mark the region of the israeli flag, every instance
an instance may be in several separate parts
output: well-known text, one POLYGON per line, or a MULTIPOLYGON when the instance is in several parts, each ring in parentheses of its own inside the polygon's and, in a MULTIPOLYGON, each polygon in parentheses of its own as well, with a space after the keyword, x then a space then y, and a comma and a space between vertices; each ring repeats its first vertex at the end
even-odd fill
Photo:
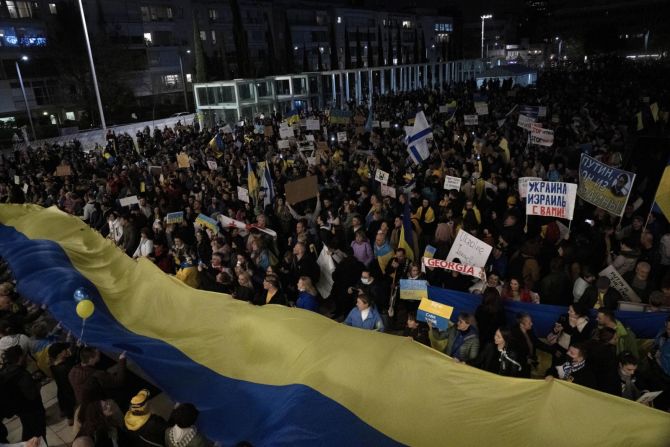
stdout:
POLYGON ((411 129, 407 129, 407 135, 405 140, 408 147, 408 152, 413 161, 417 164, 420 164, 428 158, 430 154, 428 146, 427 138, 432 136, 432 131, 425 117, 423 109, 416 114, 414 125, 411 129))
POLYGON ((262 175, 261 186, 265 192, 264 203, 264 207, 270 205, 274 203, 275 196, 275 192, 270 170, 266 164, 262 175))

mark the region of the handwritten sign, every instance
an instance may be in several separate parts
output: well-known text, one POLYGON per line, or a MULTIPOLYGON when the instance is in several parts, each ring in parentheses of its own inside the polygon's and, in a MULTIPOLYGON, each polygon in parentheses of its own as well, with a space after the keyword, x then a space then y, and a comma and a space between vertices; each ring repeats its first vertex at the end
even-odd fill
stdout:
POLYGON ((279 134, 281 139, 287 139, 289 138, 294 137, 294 132, 292 128, 290 127, 280 127, 279 130, 279 134))
POLYGON ((572 183, 537 181, 529 181, 526 204, 526 214, 561 218, 565 219, 572 220, 576 198, 577 185, 572 183))
POLYGON ((119 199, 120 205, 123 207, 128 207, 132 205, 140 203, 139 202, 138 197, 135 195, 131 196, 119 199))
POLYGON ((347 133, 345 132, 337 132, 337 141, 340 142, 346 142, 347 140, 347 133))
POLYGON ((453 312, 454 308, 450 306, 431 300, 427 298, 423 298, 420 303, 417 313, 417 321, 422 321, 430 324, 434 327, 442 331, 447 331, 449 324, 449 320, 453 312))
POLYGON ((382 196, 388 196, 386 197, 396 198, 396 189, 393 187, 382 184, 381 187, 381 192, 382 196))
POLYGON ((475 115, 464 115, 464 123, 466 126, 477 125, 478 125, 478 115, 474 114, 475 115))
POLYGON ((384 129, 388 129, 392 126, 390 126, 390 121, 382 121, 381 124, 381 128, 384 129))
POLYGON ((320 129, 320 123, 319 119, 307 119, 306 122, 306 130, 309 131, 319 131, 320 129))
POLYGON ((375 173, 375 180, 378 181, 384 185, 386 185, 388 182, 390 175, 389 173, 384 171, 380 169, 377 169, 375 173))
POLYGON ((520 114, 518 119, 517 126, 523 128, 524 130, 531 131, 533 123, 535 123, 535 119, 531 117, 521 114, 520 114))
POLYGON ((249 203, 250 201, 249 194, 247 189, 240 186, 237 186, 237 194, 238 200, 243 201, 241 202, 249 203))
POLYGON ((460 229, 447 257, 447 261, 451 262, 457 259, 463 264, 484 268, 492 249, 492 247, 479 239, 460 229))
POLYGON ((188 168, 190 167, 189 156, 184 152, 182 152, 177 155, 177 163, 179 168, 188 168))
POLYGON ((630 286, 613 266, 609 265, 599 273, 599 276, 606 276, 610 281, 610 286, 621 294, 623 300, 631 302, 640 303, 641 300, 634 290, 630 286))
POLYGON ((445 175, 445 179, 443 188, 448 191, 453 190, 461 191, 460 190, 460 188, 462 180, 460 177, 446 176, 445 175))
POLYGON ((288 149, 290 145, 290 144, 289 140, 279 140, 278 139, 277 144, 278 149, 288 149))
POLYGON ((207 164, 210 170, 216 170, 218 167, 218 165, 216 161, 209 160, 208 162, 207 160, 207 164))
POLYGON ((474 102, 476 113, 478 115, 488 115, 489 113, 488 104, 485 102, 474 102))
POLYGON ((549 129, 545 129, 536 123, 532 125, 530 139, 531 137, 531 144, 534 144, 547 147, 551 147, 554 142, 554 131, 549 129))

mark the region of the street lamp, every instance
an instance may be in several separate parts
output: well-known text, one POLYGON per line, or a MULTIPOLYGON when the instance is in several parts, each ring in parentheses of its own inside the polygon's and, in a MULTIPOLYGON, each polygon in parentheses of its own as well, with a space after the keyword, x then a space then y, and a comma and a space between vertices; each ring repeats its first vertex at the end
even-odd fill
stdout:
MULTIPOLYGON (((29 105, 26 93, 18 60, 15 61, 15 65, 20 85, 22 92, 31 129, 31 133, 34 142, 36 140, 36 136, 33 122, 29 105)), ((27 61, 29 60, 28 56, 23 55, 21 58, 22 61, 27 61)))
POLYGON ((102 130, 106 132, 106 125, 97 78, 94 63, 92 51, 90 43, 85 14, 83 6, 82 0, 78 0, 81 16, 84 34, 88 53, 91 70, 93 79, 94 89, 95 93, 101 121, 102 130))
POLYGON ((481 59, 485 58, 484 57, 484 51, 485 29, 485 20, 494 18, 492 14, 490 14, 480 15, 481 19, 481 59))
MULTIPOLYGON (((181 52, 178 52, 180 70, 183 87, 183 92, 185 104, 185 111, 187 112, 189 111, 189 107, 187 91, 186 81, 184 73, 182 58, 182 56, 181 52)), ((186 50, 186 54, 191 54, 191 50, 189 49, 190 50, 186 50)))

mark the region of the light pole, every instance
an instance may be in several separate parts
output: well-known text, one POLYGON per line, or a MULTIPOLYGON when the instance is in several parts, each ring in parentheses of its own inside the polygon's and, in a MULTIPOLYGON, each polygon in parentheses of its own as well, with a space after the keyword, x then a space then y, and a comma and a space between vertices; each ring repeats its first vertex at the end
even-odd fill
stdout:
POLYGON ((93 79, 94 89, 96 96, 101 122, 102 130, 106 132, 106 125, 98 84, 96 72, 94 64, 93 56, 88 33, 86 19, 84 10, 82 0, 78 0, 81 16, 84 34, 88 53, 91 70, 93 79))
MULTIPOLYGON (((31 133, 34 142, 36 140, 36 136, 32 118, 30 109, 26 93, 18 60, 15 61, 15 65, 18 77, 19 82, 22 92, 31 129, 31 133)), ((27 61, 29 60, 28 56, 23 55, 21 58, 22 61, 27 61)))
POLYGON ((481 19, 481 59, 485 58, 484 57, 484 51, 485 29, 485 20, 494 18, 492 14, 490 14, 480 15, 481 19))
MULTIPOLYGON (((185 104, 185 112, 189 112, 189 107, 187 91, 187 82, 185 78, 181 51, 178 53, 180 70, 183 87, 183 92, 185 104)), ((192 50, 186 50, 186 54, 190 54, 192 50)))

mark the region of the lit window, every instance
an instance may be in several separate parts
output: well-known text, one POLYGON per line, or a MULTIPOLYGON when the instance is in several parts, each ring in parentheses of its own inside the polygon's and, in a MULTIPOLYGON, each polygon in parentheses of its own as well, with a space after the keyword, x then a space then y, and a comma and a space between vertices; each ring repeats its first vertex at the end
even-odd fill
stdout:
POLYGON ((338 16, 337 19, 337 23, 340 24, 342 23, 342 19, 341 16, 338 16))
POLYGON ((411 28, 412 26, 412 22, 410 21, 403 21, 402 23, 402 27, 405 28, 411 28))
POLYGON ((144 40, 146 45, 148 46, 152 44, 152 34, 150 33, 144 33, 144 40))
POLYGON ((202 41, 206 41, 207 37, 206 32, 204 31, 200 31, 200 38, 202 41))
POLYGON ((166 15, 169 20, 173 19, 173 11, 171 7, 167 7, 166 10, 166 15))
POLYGON ((75 113, 73 112, 66 112, 66 120, 76 121, 75 120, 75 113))
POLYGON ((211 30, 211 39, 213 44, 216 44, 216 32, 215 30, 211 30))
POLYGON ((57 13, 57 7, 55 3, 49 3, 49 8, 50 12, 52 15, 56 15, 57 13))
POLYGON ((170 74, 172 75, 167 75, 163 76, 163 84, 167 87, 175 87, 178 85, 179 81, 179 75, 175 74, 170 74))
POLYGON ((9 14, 11 18, 28 18, 32 17, 31 7, 29 2, 25 1, 19 1, 7 0, 6 3, 9 14))
POLYGON ((192 74, 188 73, 186 75, 186 81, 188 82, 192 82, 192 74))
POLYGON ((216 21, 218 18, 218 11, 215 9, 209 9, 208 11, 209 19, 212 21, 216 21))

